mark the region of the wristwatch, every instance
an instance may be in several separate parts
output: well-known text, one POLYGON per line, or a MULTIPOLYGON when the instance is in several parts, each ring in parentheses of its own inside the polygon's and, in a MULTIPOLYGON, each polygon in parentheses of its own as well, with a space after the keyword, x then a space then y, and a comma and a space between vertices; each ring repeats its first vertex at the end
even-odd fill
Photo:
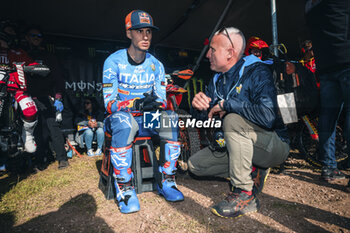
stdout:
POLYGON ((223 106, 224 102, 224 100, 220 100, 218 103, 219 106, 222 111, 225 111, 223 106))

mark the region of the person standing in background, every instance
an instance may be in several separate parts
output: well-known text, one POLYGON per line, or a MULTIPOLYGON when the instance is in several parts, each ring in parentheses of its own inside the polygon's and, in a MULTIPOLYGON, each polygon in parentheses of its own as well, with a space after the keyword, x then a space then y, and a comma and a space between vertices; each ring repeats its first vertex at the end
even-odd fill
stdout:
POLYGON ((49 137, 51 138, 52 146, 56 154, 56 158, 58 162, 58 168, 63 169, 69 166, 68 160, 64 144, 64 137, 60 129, 60 119, 56 119, 56 114, 60 115, 63 110, 62 95, 64 91, 64 81, 60 66, 55 56, 47 52, 42 45, 43 39, 43 34, 39 27, 33 27, 28 28, 25 38, 27 42, 27 50, 31 57, 37 62, 48 66, 52 72, 46 77, 41 77, 35 76, 28 80, 28 88, 30 93, 33 97, 39 109, 39 124, 35 134, 38 139, 38 144, 37 161, 39 164, 46 163, 45 158, 49 152, 49 137))
MULTIPOLYGON (((345 175, 337 168, 337 164, 335 156, 335 132, 338 119, 341 112, 344 108, 345 114, 345 125, 343 130, 346 141, 350 143, 350 46, 350 1, 346 0, 307 0, 305 7, 306 20, 310 31, 313 43, 313 50, 317 67, 316 73, 319 77, 320 83, 320 113, 318 130, 319 132, 319 154, 323 164, 321 175, 322 179, 329 181, 337 179, 344 179, 345 175)), ((347 147, 349 155, 350 149, 349 144, 347 147)))

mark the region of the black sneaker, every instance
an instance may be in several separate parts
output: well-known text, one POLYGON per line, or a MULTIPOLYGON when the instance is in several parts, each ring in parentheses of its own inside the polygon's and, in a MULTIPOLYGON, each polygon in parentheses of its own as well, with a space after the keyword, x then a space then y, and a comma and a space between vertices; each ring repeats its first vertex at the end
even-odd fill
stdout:
POLYGON ((216 205, 212 206, 211 212, 220 217, 227 218, 235 218, 251 212, 256 212, 259 208, 260 206, 259 201, 254 194, 249 195, 241 190, 236 188, 234 192, 230 192, 226 198, 222 201, 216 205))
POLYGON ((270 168, 265 169, 261 168, 259 168, 255 167, 255 169, 251 174, 251 176, 254 182, 253 189, 252 191, 254 195, 257 195, 262 192, 263 188, 270 171, 270 168))
POLYGON ((68 161, 64 160, 62 160, 58 162, 59 164, 58 165, 58 169, 61 169, 59 170, 67 168, 69 165, 68 161))
POLYGON ((345 179, 345 175, 341 172, 340 172, 338 168, 330 168, 324 167, 326 168, 322 168, 321 176, 323 180, 329 181, 337 179, 345 179))

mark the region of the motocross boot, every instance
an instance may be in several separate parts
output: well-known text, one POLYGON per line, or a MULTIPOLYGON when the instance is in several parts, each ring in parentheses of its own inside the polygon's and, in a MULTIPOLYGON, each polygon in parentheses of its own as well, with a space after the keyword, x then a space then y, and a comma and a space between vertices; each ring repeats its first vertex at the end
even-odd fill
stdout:
POLYGON ((113 175, 115 179, 114 183, 116 190, 116 195, 119 208, 121 212, 126 214, 136 212, 140 210, 140 206, 139 201, 136 194, 134 186, 132 185, 133 173, 131 169, 132 159, 132 145, 126 147, 120 148, 115 148, 111 147, 110 151, 112 166, 113 164, 114 171, 113 175))
POLYGON ((181 146, 179 142, 168 141, 166 140, 161 140, 160 145, 160 161, 159 172, 156 176, 157 180, 157 188, 160 195, 164 196, 165 199, 170 202, 183 201, 184 197, 181 191, 177 187, 175 180, 176 164, 181 151, 181 146))
POLYGON ((35 122, 30 122, 23 120, 23 125, 22 136, 24 144, 25 151, 29 153, 33 153, 35 152, 37 147, 36 143, 34 139, 33 133, 36 125, 37 124, 37 120, 33 121, 35 122))

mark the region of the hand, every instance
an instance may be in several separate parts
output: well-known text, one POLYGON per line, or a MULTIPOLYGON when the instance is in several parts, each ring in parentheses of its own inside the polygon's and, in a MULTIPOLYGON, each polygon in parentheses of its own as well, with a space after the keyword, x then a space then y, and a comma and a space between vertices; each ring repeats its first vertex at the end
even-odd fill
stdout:
POLYGON ((219 104, 216 104, 210 111, 208 115, 209 120, 210 119, 214 116, 212 115, 217 115, 218 113, 221 119, 226 113, 226 111, 224 111, 220 108, 219 104))
POLYGON ((209 104, 211 100, 211 98, 210 98, 203 93, 204 92, 198 92, 193 99, 192 104, 193 107, 201 111, 203 110, 207 110, 210 107, 209 104))
POLYGON ((54 103, 55 108, 56 106, 56 111, 61 112, 63 111, 64 107, 62 101, 58 99, 56 99, 54 103))
POLYGON ((285 62, 286 68, 286 73, 289 75, 293 73, 295 73, 295 65, 293 63, 289 62, 285 62))
POLYGON ((162 107, 162 103, 157 102, 156 100, 158 97, 153 95, 147 94, 149 93, 144 93, 144 95, 145 97, 141 99, 136 99, 134 102, 134 107, 136 110, 143 111, 150 111, 159 109, 162 107))

